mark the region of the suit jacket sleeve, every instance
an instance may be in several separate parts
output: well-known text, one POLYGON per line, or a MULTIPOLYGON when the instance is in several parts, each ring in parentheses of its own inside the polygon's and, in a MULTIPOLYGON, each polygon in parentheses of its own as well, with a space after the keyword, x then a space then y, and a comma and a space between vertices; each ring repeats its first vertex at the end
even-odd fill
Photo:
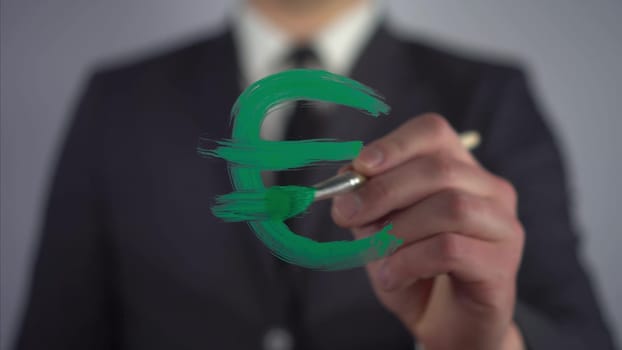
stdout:
POLYGON ((106 349, 112 347, 112 329, 109 324, 113 313, 111 270, 108 243, 105 238, 106 228, 102 221, 103 207, 97 168, 101 155, 99 151, 103 145, 98 141, 99 79, 94 78, 80 101, 61 154, 53 180, 44 220, 41 240, 34 268, 34 276, 22 328, 17 340, 17 348, 22 350, 41 349, 106 349))
POLYGON ((484 136, 483 150, 488 167, 494 172, 510 180, 515 186, 519 195, 519 215, 525 229, 526 241, 523 259, 518 278, 518 302, 515 312, 515 319, 530 350, 552 349, 613 349, 613 345, 601 315, 588 278, 578 256, 578 242, 569 212, 570 202, 561 157, 553 137, 528 90, 528 85, 523 74, 513 70, 511 76, 503 85, 499 102, 484 136))

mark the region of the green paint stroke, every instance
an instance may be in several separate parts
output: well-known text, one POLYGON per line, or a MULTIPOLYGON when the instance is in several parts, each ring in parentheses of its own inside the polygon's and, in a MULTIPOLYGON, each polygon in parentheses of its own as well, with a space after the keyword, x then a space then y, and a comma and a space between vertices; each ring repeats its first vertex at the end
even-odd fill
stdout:
POLYGON ((304 211, 313 199, 292 199, 286 189, 271 191, 265 188, 260 173, 265 170, 275 171, 301 167, 329 161, 340 161, 353 159, 358 155, 363 145, 361 141, 338 142, 334 140, 267 141, 260 138, 260 128, 265 116, 270 110, 287 101, 304 100, 329 102, 355 108, 373 117, 389 113, 389 106, 370 88, 346 77, 319 70, 300 69, 282 72, 265 78, 254 83, 241 94, 232 109, 233 129, 231 140, 220 141, 214 150, 198 149, 201 154, 226 159, 229 163, 230 174, 235 192, 219 197, 220 202, 213 209, 213 213, 226 221, 246 220, 259 239, 278 257, 290 263, 309 268, 324 270, 339 270, 357 267, 390 254, 404 242, 390 233, 392 226, 388 225, 372 236, 352 241, 317 242, 292 232, 282 221, 297 210, 304 211), (247 203, 242 199, 255 196, 281 196, 279 200, 270 199, 270 208, 256 208, 257 201, 251 199, 247 203), (266 216, 256 217, 256 212, 270 213, 266 216))
POLYGON ((312 204, 314 197, 315 189, 311 187, 297 186, 273 186, 266 190, 254 191, 238 191, 219 196, 216 199, 217 204, 211 208, 214 215, 228 222, 248 221, 271 220, 283 221, 291 217, 298 215, 306 210, 312 204))

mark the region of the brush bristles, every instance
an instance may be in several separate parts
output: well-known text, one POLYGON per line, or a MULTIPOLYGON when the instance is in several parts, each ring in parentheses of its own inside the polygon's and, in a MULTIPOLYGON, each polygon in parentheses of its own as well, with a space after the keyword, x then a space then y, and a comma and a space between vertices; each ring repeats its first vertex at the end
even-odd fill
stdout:
POLYGON ((217 204, 211 208, 214 215, 228 222, 276 220, 283 221, 288 218, 295 216, 305 211, 312 204, 314 197, 315 189, 310 187, 298 186, 274 186, 262 191, 240 191, 218 196, 216 199, 217 204))

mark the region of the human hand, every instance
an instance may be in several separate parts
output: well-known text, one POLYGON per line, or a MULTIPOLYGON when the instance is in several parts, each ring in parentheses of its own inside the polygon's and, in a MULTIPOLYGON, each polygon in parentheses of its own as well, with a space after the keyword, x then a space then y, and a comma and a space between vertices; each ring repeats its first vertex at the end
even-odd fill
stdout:
POLYGON ((410 120, 389 134, 367 145, 351 165, 358 172, 368 177, 367 183, 356 191, 335 198, 332 209, 333 220, 340 226, 350 228, 357 238, 379 231, 388 221, 394 225, 391 233, 404 240, 403 245, 393 254, 385 259, 368 264, 367 269, 374 290, 381 302, 402 321, 426 350, 447 349, 522 349, 521 335, 512 319, 516 295, 516 279, 524 242, 523 228, 517 217, 517 195, 511 183, 485 170, 462 145, 458 136, 446 120, 436 114, 426 114, 410 120))

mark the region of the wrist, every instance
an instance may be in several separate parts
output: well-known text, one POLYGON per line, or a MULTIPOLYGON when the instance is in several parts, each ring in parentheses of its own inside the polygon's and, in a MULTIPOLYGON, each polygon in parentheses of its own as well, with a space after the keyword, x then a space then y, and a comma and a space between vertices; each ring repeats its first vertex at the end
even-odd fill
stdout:
MULTIPOLYGON (((505 350, 528 350, 525 344, 520 330, 516 324, 513 321, 508 327, 502 340, 501 345, 498 349, 505 350)), ((432 350, 440 347, 435 347, 434 345, 426 344, 418 338, 416 338, 415 347, 416 350, 432 350)), ((439 348, 443 348, 443 345, 439 348)))
POLYGON ((502 350, 526 350, 522 335, 517 325, 513 321, 508 328, 502 344, 502 350))

